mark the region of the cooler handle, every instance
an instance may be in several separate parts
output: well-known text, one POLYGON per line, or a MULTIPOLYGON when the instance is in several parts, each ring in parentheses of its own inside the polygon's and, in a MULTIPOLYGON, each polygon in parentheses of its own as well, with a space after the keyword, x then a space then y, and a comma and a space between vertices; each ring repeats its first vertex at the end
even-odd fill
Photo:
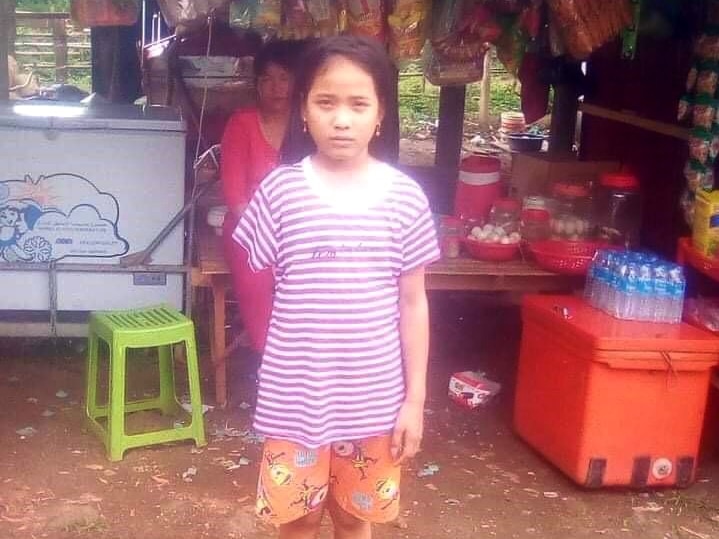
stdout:
POLYGON ((665 371, 668 377, 677 378, 680 372, 693 372, 706 371, 719 362, 715 359, 709 360, 710 355, 700 354, 708 359, 697 359, 679 360, 668 352, 662 351, 652 353, 646 352, 641 355, 645 356, 635 359, 605 357, 595 357, 594 360, 615 369, 638 370, 665 371))

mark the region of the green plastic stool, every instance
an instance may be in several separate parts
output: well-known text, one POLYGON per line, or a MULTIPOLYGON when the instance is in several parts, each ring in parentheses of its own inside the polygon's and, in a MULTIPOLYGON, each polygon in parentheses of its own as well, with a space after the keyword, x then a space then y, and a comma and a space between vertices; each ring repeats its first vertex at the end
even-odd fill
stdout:
POLYGON ((86 413, 92 429, 104 442, 110 461, 122 460, 125 450, 132 448, 189 439, 193 439, 198 447, 206 445, 195 334, 192 321, 171 307, 165 305, 136 310, 91 313, 89 324, 86 388, 86 413), (175 391, 172 345, 185 342, 191 411, 191 423, 186 426, 130 435, 125 432, 125 414, 138 411, 159 410, 167 416, 181 409, 175 391), (158 347, 160 383, 160 391, 158 397, 142 400, 126 402, 126 351, 131 348, 145 348, 158 347), (107 405, 97 405, 99 339, 105 341, 110 348, 109 369, 109 392, 107 405), (107 428, 98 422, 99 418, 107 418, 107 428))

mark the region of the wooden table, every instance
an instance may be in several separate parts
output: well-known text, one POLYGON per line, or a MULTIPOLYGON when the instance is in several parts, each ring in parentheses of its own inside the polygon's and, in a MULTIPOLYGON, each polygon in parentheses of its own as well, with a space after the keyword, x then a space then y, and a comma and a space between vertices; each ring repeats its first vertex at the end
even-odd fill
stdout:
MULTIPOLYGON (((572 278, 545 271, 531 264, 521 260, 499 263, 460 258, 441 260, 429 266, 426 272, 426 286, 427 290, 456 291, 521 292, 526 293, 568 291, 582 284, 583 279, 572 278)), ((208 287, 211 291, 212 304, 210 308, 210 352, 215 374, 215 395, 218 406, 225 406, 227 401, 226 376, 226 366, 227 346, 225 338, 225 301, 231 290, 231 281, 228 268, 224 260, 221 237, 216 235, 205 225, 201 225, 196 233, 198 261, 192 273, 191 285, 198 287, 208 287)))

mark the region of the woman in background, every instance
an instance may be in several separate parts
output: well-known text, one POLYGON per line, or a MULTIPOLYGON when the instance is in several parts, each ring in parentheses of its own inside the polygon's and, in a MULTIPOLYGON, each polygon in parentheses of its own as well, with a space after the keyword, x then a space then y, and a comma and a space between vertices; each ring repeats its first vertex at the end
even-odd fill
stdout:
POLYGON ((224 197, 228 210, 224 223, 223 232, 225 258, 232 272, 234 293, 237 301, 241 320, 249 338, 251 348, 258 353, 263 350, 272 306, 273 282, 272 268, 253 273, 248 264, 247 253, 232 238, 232 234, 245 207, 263 178, 279 164, 279 150, 285 135, 289 119, 290 97, 293 80, 292 70, 298 44, 289 42, 270 42, 261 49, 254 61, 257 95, 257 107, 238 110, 232 115, 226 126, 221 143, 221 175, 224 197))

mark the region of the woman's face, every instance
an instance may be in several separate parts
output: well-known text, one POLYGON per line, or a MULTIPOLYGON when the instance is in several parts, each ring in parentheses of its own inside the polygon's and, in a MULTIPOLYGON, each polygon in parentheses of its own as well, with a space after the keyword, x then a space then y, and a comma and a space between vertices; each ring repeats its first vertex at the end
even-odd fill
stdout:
POLYGON ((269 63, 266 67, 263 73, 259 75, 257 81, 258 101, 258 105, 261 110, 265 112, 278 113, 289 113, 289 107, 292 84, 292 76, 285 68, 273 63, 269 63))

